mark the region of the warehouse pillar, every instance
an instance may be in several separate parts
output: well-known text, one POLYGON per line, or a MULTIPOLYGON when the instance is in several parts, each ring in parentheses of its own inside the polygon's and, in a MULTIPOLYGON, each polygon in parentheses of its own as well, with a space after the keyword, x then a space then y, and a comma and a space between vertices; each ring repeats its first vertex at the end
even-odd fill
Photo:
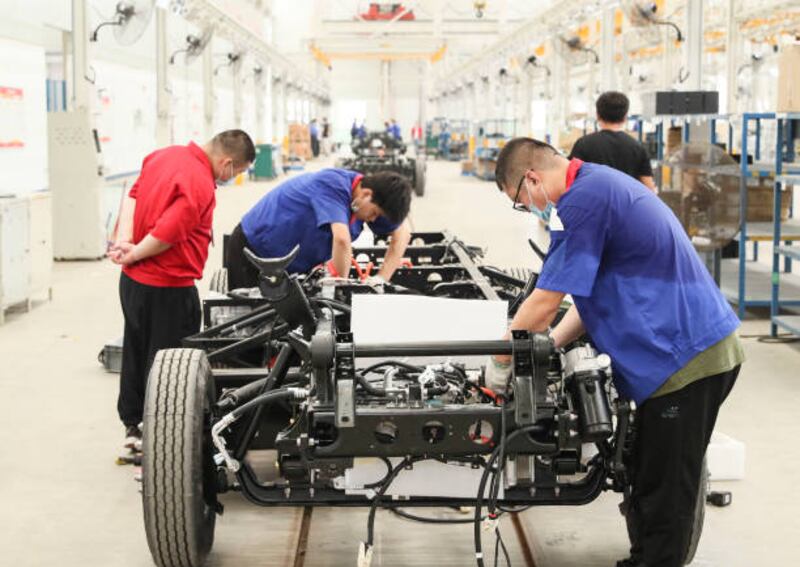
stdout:
POLYGON ((204 127, 205 139, 211 139, 215 133, 214 130, 214 120, 213 63, 213 37, 202 53, 203 89, 203 107, 204 127))
POLYGON ((553 87, 553 93, 561 92, 560 96, 553 96, 549 105, 549 110, 547 118, 547 131, 550 136, 550 144, 557 146, 559 141, 560 132, 564 125, 569 102, 569 82, 566 50, 562 41, 553 41, 552 44, 554 56, 551 84, 553 87))
POLYGON ((419 91, 418 95, 419 99, 419 104, 418 121, 419 125, 424 131, 429 112, 428 104, 429 98, 427 87, 430 82, 431 70, 431 63, 429 59, 424 59, 421 63, 420 75, 422 78, 419 85, 419 91))
POLYGON ((157 6, 155 10, 156 28, 156 135, 156 146, 161 147, 170 145, 172 141, 170 114, 170 97, 168 79, 168 60, 167 11, 157 6))
POLYGON ((728 0, 727 5, 726 44, 726 52, 727 94, 726 99, 727 103, 725 108, 721 109, 723 112, 732 114, 736 112, 737 77, 739 53, 738 28, 736 20, 736 10, 739 3, 735 0, 728 0))
POLYGON ((70 110, 89 110, 90 90, 90 84, 87 80, 88 72, 88 37, 89 39, 87 0, 73 0, 72 5, 72 67, 71 90, 70 110))
POLYGON ((532 110, 533 88, 533 72, 526 72, 522 74, 523 88, 523 92, 521 104, 522 127, 518 133, 519 135, 531 137, 532 135, 532 110))
POLYGON ((233 102, 234 124, 236 128, 241 128, 242 124, 243 108, 242 69, 242 54, 237 54, 235 59, 232 63, 232 67, 231 71, 233 84, 233 102))
POLYGON ((684 86, 687 90, 700 90, 702 87, 702 59, 704 38, 703 25, 703 0, 687 0, 686 13, 686 62, 685 67, 688 72, 687 82, 684 86))
POLYGON ((615 8, 605 8, 602 13, 601 34, 601 47, 600 62, 601 68, 600 89, 601 93, 615 89, 615 19, 615 8))
POLYGON ((380 65, 380 102, 381 120, 387 120, 391 117, 393 110, 391 100, 391 62, 388 60, 381 60, 380 65))
POLYGON ((254 109, 255 113, 255 131, 256 143, 262 143, 266 140, 265 123, 265 100, 266 96, 265 89, 265 82, 264 78, 265 72, 264 68, 259 63, 253 70, 254 109))

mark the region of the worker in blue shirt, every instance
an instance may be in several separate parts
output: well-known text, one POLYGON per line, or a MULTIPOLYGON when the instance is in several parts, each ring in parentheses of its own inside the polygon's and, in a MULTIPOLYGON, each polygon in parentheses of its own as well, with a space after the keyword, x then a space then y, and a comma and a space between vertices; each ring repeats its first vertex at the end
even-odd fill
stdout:
POLYGON ((445 159, 449 159, 449 155, 451 136, 449 130, 448 124, 446 122, 441 125, 441 131, 439 135, 439 150, 440 156, 445 159))
POLYGON ((247 260, 243 252, 245 246, 261 258, 283 257, 299 244, 301 252, 288 267, 289 273, 303 273, 328 261, 327 268, 331 275, 346 277, 350 272, 352 253, 351 244, 362 232, 365 222, 376 235, 392 235, 381 269, 368 282, 377 286, 389 281, 401 263, 410 239, 411 231, 406 218, 410 209, 411 188, 407 178, 393 172, 380 172, 366 176, 354 171, 330 168, 289 179, 265 195, 242 219, 229 238, 226 250, 226 263, 230 289, 257 286, 258 271, 247 260))
POLYGON ((350 130, 351 139, 355 139, 358 135, 359 131, 359 128, 356 119, 354 119, 350 130))
MULTIPOLYGON (((633 488, 625 510, 631 544, 631 557, 617 563, 618 567, 683 567, 690 538, 704 455, 721 405, 736 381, 744 357, 736 331, 740 323, 694 250, 681 224, 668 207, 639 181, 610 167, 566 159, 549 145, 526 137, 511 140, 497 157, 496 184, 513 202, 514 209, 529 212, 550 224, 551 244, 535 289, 515 315, 510 328, 544 333, 555 318, 565 294, 571 294, 574 304, 551 333, 556 347, 563 347, 587 332, 598 349, 611 356, 615 386, 620 394, 636 403, 636 434, 629 470, 633 488)), ((486 384, 503 391, 510 378, 509 357, 493 357, 487 365, 486 384)))
POLYGON ((398 141, 402 139, 402 135, 400 127, 397 123, 395 119, 391 119, 391 124, 390 122, 389 130, 392 136, 398 141))

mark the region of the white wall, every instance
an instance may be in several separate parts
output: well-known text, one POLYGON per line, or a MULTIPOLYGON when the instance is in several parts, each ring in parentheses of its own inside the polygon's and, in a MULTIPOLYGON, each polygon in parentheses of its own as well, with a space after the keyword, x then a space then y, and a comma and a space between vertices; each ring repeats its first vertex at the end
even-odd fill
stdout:
POLYGON ((419 86, 421 78, 419 62, 413 61, 393 61, 390 76, 390 102, 388 115, 384 116, 381 107, 381 75, 380 60, 334 60, 331 75, 331 85, 332 101, 331 118, 333 126, 333 136, 340 141, 349 141, 349 131, 354 117, 360 121, 366 119, 367 130, 383 130, 385 121, 395 117, 401 127, 404 139, 409 139, 411 127, 417 122, 419 113, 419 86))
POLYGON ((4 172, 0 178, 0 194, 22 194, 47 188, 47 140, 45 79, 46 75, 45 52, 44 47, 0 38, 0 171, 4 172))

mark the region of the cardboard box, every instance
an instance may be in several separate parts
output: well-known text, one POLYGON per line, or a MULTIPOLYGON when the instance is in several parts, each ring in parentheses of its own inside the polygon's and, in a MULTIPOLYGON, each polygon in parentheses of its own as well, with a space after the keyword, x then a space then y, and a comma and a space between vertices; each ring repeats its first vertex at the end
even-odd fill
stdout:
POLYGON ((557 147, 566 154, 570 153, 576 141, 583 136, 583 130, 576 128, 566 130, 562 130, 559 134, 559 137, 557 147))
MULTIPOLYGON (((773 222, 774 195, 774 189, 771 180, 756 186, 748 186, 747 219, 748 222, 773 222)), ((793 187, 786 187, 781 194, 781 220, 784 221, 788 220, 790 206, 793 199, 793 187)))
POLYGON ((782 47, 778 62, 778 95, 776 108, 778 112, 800 112, 800 70, 800 44, 790 44, 782 47))
POLYGON ((682 146, 682 127, 678 126, 673 126, 668 129, 667 134, 664 156, 667 158, 682 146))
POLYGON ((475 165, 473 161, 462 161, 461 164, 461 168, 462 174, 473 174, 475 171, 475 165))

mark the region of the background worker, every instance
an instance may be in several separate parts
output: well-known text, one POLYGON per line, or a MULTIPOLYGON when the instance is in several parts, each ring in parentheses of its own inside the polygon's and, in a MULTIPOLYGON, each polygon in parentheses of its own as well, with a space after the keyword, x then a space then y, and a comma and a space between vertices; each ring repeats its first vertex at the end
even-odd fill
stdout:
POLYGON ((321 127, 322 146, 321 147, 323 155, 327 155, 331 152, 330 141, 330 124, 327 117, 323 117, 321 127))
POLYGON ((312 119, 309 125, 309 130, 311 145, 312 153, 313 157, 318 157, 320 153, 320 129, 316 119, 312 119))
POLYGON ((153 152, 144 159, 140 175, 123 203, 117 240, 108 252, 108 258, 122 266, 119 289, 121 304, 125 322, 118 408, 119 415, 126 429, 126 445, 130 448, 139 439, 147 377, 156 352, 164 348, 178 347, 182 338, 199 331, 201 315, 198 293, 194 282, 202 277, 211 238, 216 185, 227 182, 246 170, 255 159, 255 148, 249 136, 241 130, 228 130, 217 135, 202 147, 192 143, 186 146, 172 146, 153 152))
POLYGON ((600 95, 596 102, 596 119, 600 130, 582 137, 576 141, 568 158, 577 158, 586 162, 606 165, 623 172, 638 180, 652 191, 656 191, 650 159, 646 149, 641 143, 630 136, 625 130, 629 105, 628 97, 621 92, 609 91, 600 95))
POLYGON ((402 140, 402 134, 401 129, 397 121, 393 118, 390 123, 389 131, 394 138, 399 141, 402 140))
POLYGON ((370 280, 375 286, 388 282, 401 263, 412 232, 406 219, 410 208, 411 188, 407 178, 393 172, 382 172, 365 176, 354 171, 332 168, 299 176, 286 181, 264 196, 242 219, 229 238, 226 252, 229 288, 254 287, 257 283, 258 272, 243 254, 245 246, 260 257, 283 257, 300 244, 300 253, 288 268, 289 273, 302 273, 330 260, 329 269, 332 275, 346 277, 350 272, 353 241, 360 235, 365 221, 376 235, 392 235, 381 270, 370 280))
MULTIPOLYGON (((698 256, 677 218, 658 197, 632 178, 606 166, 565 159, 547 144, 526 137, 510 141, 497 157, 496 184, 513 202, 514 209, 530 212, 550 223, 551 244, 535 290, 520 307, 509 328, 544 333, 556 316, 565 294, 571 294, 574 304, 551 333, 556 347, 563 347, 587 332, 596 346, 612 358, 615 385, 620 395, 637 403, 635 436, 631 466, 632 490, 626 513, 631 541, 631 557, 618 563, 618 567, 683 567, 691 535, 704 455, 721 405, 735 383, 744 356, 736 332, 739 321, 698 256)), ((487 365, 486 384, 504 391, 511 374, 509 357, 495 357, 487 365)))

